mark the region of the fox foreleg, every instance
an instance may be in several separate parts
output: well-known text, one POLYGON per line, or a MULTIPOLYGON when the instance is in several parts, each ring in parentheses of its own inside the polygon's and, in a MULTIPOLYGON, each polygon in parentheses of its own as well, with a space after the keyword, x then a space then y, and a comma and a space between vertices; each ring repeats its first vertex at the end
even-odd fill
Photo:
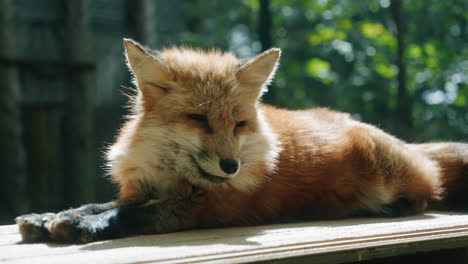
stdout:
POLYGON ((196 223, 194 215, 192 212, 194 207, 190 198, 181 200, 148 201, 144 203, 120 205, 114 202, 103 204, 92 204, 83 206, 79 208, 63 211, 58 213, 34 214, 19 216, 16 220, 24 242, 30 243, 35 242, 52 241, 66 243, 87 243, 95 241, 118 238, 143 234, 165 233, 185 229, 193 228, 196 223))

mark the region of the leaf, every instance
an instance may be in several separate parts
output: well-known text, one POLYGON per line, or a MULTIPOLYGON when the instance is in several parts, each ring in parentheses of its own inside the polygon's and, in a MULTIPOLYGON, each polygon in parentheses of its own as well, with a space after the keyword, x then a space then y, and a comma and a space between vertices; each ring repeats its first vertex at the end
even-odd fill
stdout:
POLYGON ((422 56, 422 51, 420 47, 417 45, 413 44, 409 46, 408 49, 407 53, 409 57, 414 59, 423 57, 422 56))
POLYGON ((330 79, 330 67, 331 69, 329 62, 326 61, 318 58, 313 58, 309 60, 308 60, 306 64, 306 70, 309 75, 315 78, 319 79, 323 81, 329 81, 330 79))
POLYGON ((424 46, 424 51, 425 51, 427 55, 431 56, 435 56, 437 52, 436 50, 436 46, 432 43, 426 43, 424 46))
POLYGON ((376 71, 381 75, 384 77, 391 79, 395 77, 397 75, 398 69, 395 65, 388 64, 382 63, 378 63, 376 67, 376 71))
POLYGON ((337 24, 338 28, 342 29, 347 30, 351 29, 353 26, 353 24, 351 20, 349 19, 341 19, 337 21, 337 24))
POLYGON ((362 34, 367 37, 373 39, 375 38, 385 31, 385 27, 382 24, 378 23, 362 23, 359 28, 362 34))
POLYGON ((425 61, 426 65, 430 68, 435 69, 438 67, 438 62, 435 58, 431 57, 427 58, 425 61))
POLYGON ((383 31, 376 39, 376 41, 379 45, 388 47, 392 49, 395 49, 397 45, 397 41, 395 37, 388 31, 383 31))
POLYGON ((336 39, 343 40, 347 39, 346 38, 346 34, 343 32, 330 27, 322 26, 324 25, 320 25, 316 27, 316 32, 309 34, 308 38, 308 42, 312 45, 324 44, 336 39))
POLYGON ((258 11, 259 9, 259 1, 257 0, 244 0, 243 3, 253 11, 258 11))
POLYGON ((455 102, 453 103, 457 106, 465 106, 467 104, 467 100, 465 95, 463 94, 458 94, 458 96, 455 102))

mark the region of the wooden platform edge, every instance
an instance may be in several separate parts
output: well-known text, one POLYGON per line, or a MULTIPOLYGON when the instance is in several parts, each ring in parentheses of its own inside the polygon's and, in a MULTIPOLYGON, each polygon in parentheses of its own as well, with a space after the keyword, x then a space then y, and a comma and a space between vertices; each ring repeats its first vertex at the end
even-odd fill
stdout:
MULTIPOLYGON (((216 254, 199 257, 159 261, 155 261, 154 263, 163 263, 167 264, 180 263, 221 263, 226 264, 239 263, 339 263, 369 260, 379 258, 390 257, 436 250, 461 248, 468 247, 468 224, 467 226, 452 228, 442 228, 434 230, 428 230, 387 235, 365 237, 354 239, 347 239, 323 242, 316 242, 267 248, 250 250, 246 250, 241 252, 216 254)), ((153 263, 149 261, 143 263, 153 263)))
MULTIPOLYGON (((129 248, 135 246, 143 250, 144 257, 134 259, 130 262, 120 259, 108 258, 109 263, 114 261, 125 263, 164 263, 168 264, 179 263, 343 263, 357 261, 361 261, 435 251, 456 249, 456 255, 466 259, 468 255, 468 225, 464 225, 468 219, 468 215, 460 217, 454 214, 455 221, 446 221, 443 217, 439 218, 445 225, 432 225, 431 227, 415 229, 401 228, 393 222, 388 227, 384 225, 378 229, 382 233, 368 232, 360 233, 369 221, 363 221, 363 225, 356 225, 360 221, 352 222, 349 226, 337 225, 336 234, 345 230, 355 234, 348 236, 322 236, 314 232, 314 226, 308 230, 308 223, 277 226, 265 226, 261 230, 248 228, 232 229, 226 229, 228 234, 236 234, 241 229, 239 236, 251 241, 270 241, 254 247, 223 250, 209 250, 203 254, 189 255, 167 254, 163 258, 152 250, 148 250, 159 235, 127 238, 113 241, 111 247, 106 247, 105 243, 101 249, 117 250, 123 246, 129 248), (147 240, 146 244, 132 244, 139 239, 147 240), (276 230, 281 232, 264 232, 267 230, 272 231, 276 230), (289 227, 298 230, 290 232, 289 227), (305 229, 297 228, 305 225, 305 229)), ((169 246, 173 248, 180 246, 199 246, 204 244, 192 243, 200 240, 206 243, 207 239, 213 239, 213 244, 223 244, 224 240, 218 236, 220 232, 224 230, 214 230, 188 231, 190 239, 174 240, 175 244, 163 244, 162 248, 169 246), (213 232, 218 235, 212 236, 213 232)), ((18 250, 23 250, 18 243, 20 238, 16 225, 0 227, 0 235, 11 243, 3 246, 11 245, 18 250)), ((70 246, 69 253, 67 246, 61 254, 66 253, 70 255, 77 254, 89 257, 97 256, 98 252, 89 254, 93 244, 79 246, 70 246)), ((33 258, 9 259, 14 263, 29 263, 37 257, 31 256, 33 258)), ((159 236, 182 238, 181 234, 176 233, 159 236)), ((36 260, 44 262, 46 256, 38 255, 36 260)), ((323 226, 324 223, 318 223, 317 227, 323 226)), ((60 247, 52 247, 53 250, 62 248, 60 247)), ((99 257, 95 260, 106 260, 99 257)), ((125 256, 123 252, 118 256, 125 256)), ((130 256, 134 255, 129 250, 130 256)), ((56 258, 54 263, 59 263, 56 258)), ((41 245, 35 245, 36 249, 41 245)))

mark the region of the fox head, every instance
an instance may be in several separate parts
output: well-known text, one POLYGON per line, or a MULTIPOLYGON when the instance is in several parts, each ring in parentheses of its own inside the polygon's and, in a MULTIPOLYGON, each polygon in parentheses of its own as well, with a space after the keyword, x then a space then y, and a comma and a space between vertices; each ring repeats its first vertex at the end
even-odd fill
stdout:
POLYGON ((183 178, 195 184, 206 186, 224 183, 243 189, 252 188, 258 180, 252 175, 260 167, 271 167, 278 151, 273 133, 264 119, 259 106, 259 100, 275 73, 280 55, 280 49, 271 49, 249 60, 240 60, 230 53, 196 50, 189 48, 171 48, 160 51, 149 51, 133 40, 125 39, 124 44, 128 67, 133 74, 136 88, 136 95, 133 99, 133 114, 123 129, 116 143, 112 146, 108 155, 115 178, 134 178, 139 182, 161 184, 157 181, 171 181, 177 178, 183 178))

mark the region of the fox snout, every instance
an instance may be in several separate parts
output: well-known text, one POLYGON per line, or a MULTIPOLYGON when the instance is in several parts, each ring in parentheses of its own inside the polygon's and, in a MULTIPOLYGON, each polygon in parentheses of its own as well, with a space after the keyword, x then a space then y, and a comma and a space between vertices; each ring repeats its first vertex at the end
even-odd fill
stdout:
POLYGON ((234 174, 238 171, 239 167, 239 163, 237 160, 231 159, 221 159, 220 162, 220 166, 223 171, 227 174, 234 174))
POLYGON ((223 182, 233 177, 237 174, 240 169, 240 163, 238 160, 231 158, 221 158, 217 155, 213 154, 210 154, 206 152, 202 152, 194 156, 195 165, 197 165, 200 176, 213 182, 223 182))

